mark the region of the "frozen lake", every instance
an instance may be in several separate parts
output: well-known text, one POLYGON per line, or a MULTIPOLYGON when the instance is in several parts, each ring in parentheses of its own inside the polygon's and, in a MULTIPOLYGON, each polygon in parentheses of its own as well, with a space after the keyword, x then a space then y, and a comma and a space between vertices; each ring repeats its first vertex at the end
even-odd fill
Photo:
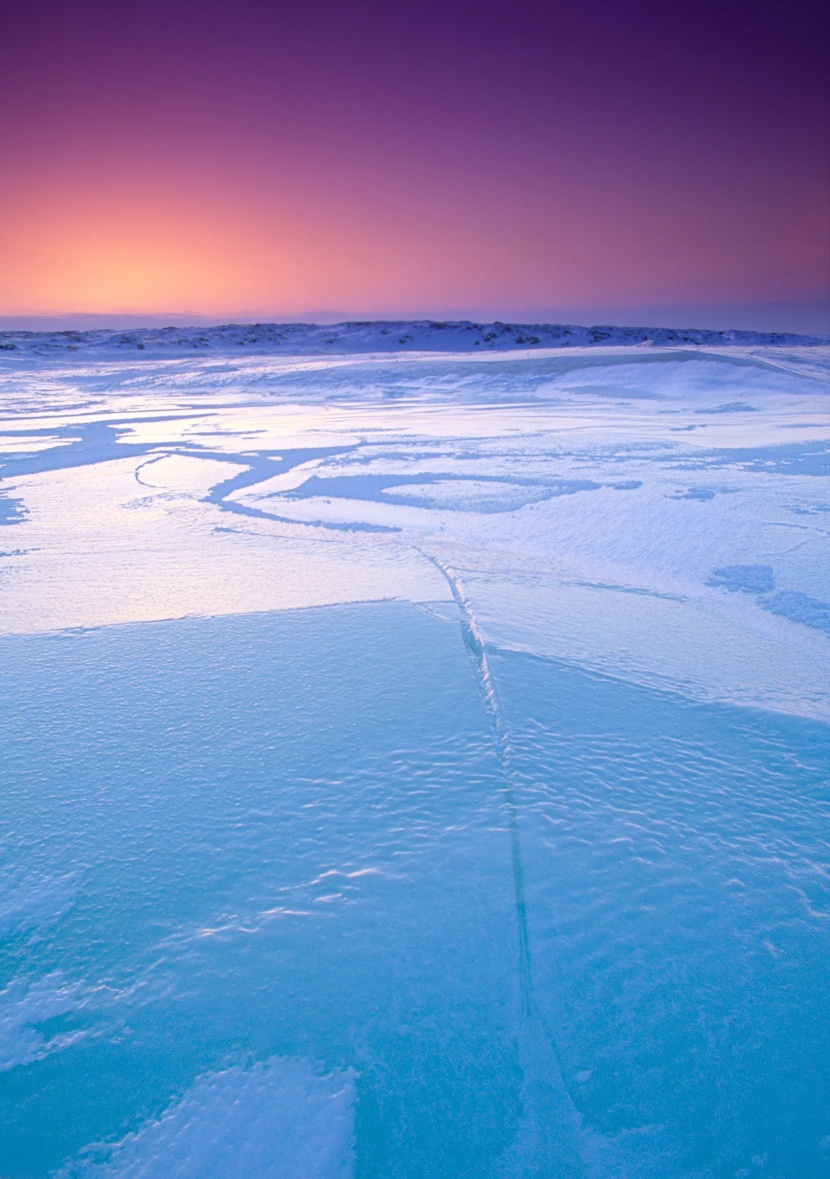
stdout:
POLYGON ((209 333, 197 348, 22 339, 0 354, 0 785, 0 1177, 524 1178, 569 1179, 820 1179, 830 1168, 830 877, 828 805, 828 349, 794 344, 633 345, 428 353, 244 347, 209 333))

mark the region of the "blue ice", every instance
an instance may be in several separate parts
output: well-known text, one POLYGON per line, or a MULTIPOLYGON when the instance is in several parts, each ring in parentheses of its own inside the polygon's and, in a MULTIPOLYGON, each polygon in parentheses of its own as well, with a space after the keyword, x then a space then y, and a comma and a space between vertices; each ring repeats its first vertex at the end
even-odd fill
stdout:
POLYGON ((622 331, 599 349, 586 336, 562 336, 570 351, 478 326, 418 324, 324 330, 219 328, 199 343, 167 331, 143 338, 94 336, 68 358, 60 339, 17 340, 0 363, 0 521, 14 540, 0 552, 0 1171, 4 1179, 694 1179, 820 1179, 830 1168, 830 932, 827 645, 826 356, 812 343, 678 339, 642 350, 622 331), (443 330, 461 353, 425 351, 443 330), (331 350, 347 336, 362 355, 331 350))

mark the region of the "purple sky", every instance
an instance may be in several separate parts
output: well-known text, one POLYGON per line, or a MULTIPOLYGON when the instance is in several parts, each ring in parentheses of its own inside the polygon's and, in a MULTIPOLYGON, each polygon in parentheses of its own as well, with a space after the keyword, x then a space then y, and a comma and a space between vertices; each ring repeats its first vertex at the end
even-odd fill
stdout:
POLYGON ((222 3, 31 0, 5 12, 0 90, 3 160, 0 183, 0 315, 81 312, 283 316, 307 312, 507 316, 618 309, 618 319, 648 308, 689 318, 695 310, 768 305, 759 315, 812 319, 827 287, 827 12, 825 4, 620 2, 427 3, 222 3))

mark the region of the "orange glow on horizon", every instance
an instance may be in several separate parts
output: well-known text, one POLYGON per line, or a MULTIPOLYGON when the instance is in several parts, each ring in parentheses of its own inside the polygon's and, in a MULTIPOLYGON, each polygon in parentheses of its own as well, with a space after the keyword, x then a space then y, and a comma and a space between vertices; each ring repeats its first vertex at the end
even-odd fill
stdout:
MULTIPOLYGON (((161 180, 126 191, 64 180, 58 199, 19 200, 0 224, 0 314, 191 312, 207 316, 252 311, 283 315, 307 309, 354 311, 484 305, 497 292, 501 302, 527 306, 609 299, 696 298, 711 284, 712 258, 680 257, 667 228, 662 253, 654 252, 654 225, 650 225, 651 242, 625 226, 625 209, 603 223, 580 221, 578 211, 562 200, 559 219, 552 221, 545 206, 528 206, 519 229, 501 210, 476 207, 466 193, 432 202, 419 193, 378 215, 349 199, 348 184, 335 193, 324 178, 293 202, 269 207, 267 188, 217 192, 208 182, 179 186, 165 198, 161 180)), ((725 297, 743 298, 757 286, 759 274, 747 271, 740 244, 720 251, 720 288, 725 297)), ((778 273, 777 283, 797 290, 805 265, 778 273)))
POLYGON ((379 314, 429 309, 617 305, 805 299, 826 288, 827 207, 824 6, 810 0, 783 23, 769 6, 694 9, 644 0, 594 9, 570 0, 528 0, 519 15, 505 0, 354 4, 317 0, 300 5, 251 0, 241 7, 214 0, 119 5, 101 0, 37 0, 4 13, 4 59, 0 79, 0 314, 191 312, 211 316, 250 311, 280 315, 313 310, 379 314))

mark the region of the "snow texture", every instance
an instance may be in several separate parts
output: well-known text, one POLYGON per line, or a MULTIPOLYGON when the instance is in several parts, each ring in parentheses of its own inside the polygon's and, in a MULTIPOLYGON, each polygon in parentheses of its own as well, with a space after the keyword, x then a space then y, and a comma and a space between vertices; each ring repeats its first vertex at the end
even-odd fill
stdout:
POLYGON ((350 1074, 320 1078, 303 1062, 272 1060, 248 1068, 238 1067, 201 1077, 176 1104, 113 1147, 100 1147, 95 1153, 107 1155, 104 1161, 88 1159, 61 1172, 62 1179, 85 1176, 89 1179, 149 1179, 163 1175, 172 1179, 202 1179, 213 1174, 228 1179, 346 1179, 352 1172, 352 1151, 354 1084, 350 1074))
POLYGON ((212 1178, 235 1177, 578 1179, 818 1179, 826 1173, 830 1124, 825 1062, 830 1051, 827 762, 830 347, 819 340, 747 333, 422 322, 4 334, 0 338, 0 942, 0 1176, 212 1178))

